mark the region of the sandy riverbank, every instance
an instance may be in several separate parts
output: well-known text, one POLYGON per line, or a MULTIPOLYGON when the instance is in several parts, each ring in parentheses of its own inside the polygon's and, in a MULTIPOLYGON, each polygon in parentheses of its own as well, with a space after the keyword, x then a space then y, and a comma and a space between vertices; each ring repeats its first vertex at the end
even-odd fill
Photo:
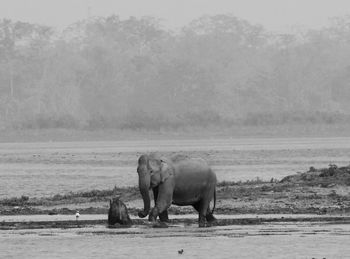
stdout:
MULTIPOLYGON (((306 172, 288 176, 279 181, 264 182, 259 180, 240 182, 222 182, 218 184, 217 195, 216 214, 220 215, 217 225, 234 224, 259 224, 263 222, 300 221, 349 222, 350 210, 350 167, 337 167, 332 164, 329 168, 319 169, 311 168, 306 172), (256 215, 249 218, 243 215, 256 215), (295 215, 310 215, 307 217, 295 215), (271 214, 277 217, 266 216, 271 214), (278 216, 282 214, 290 216, 278 216), (239 217, 232 218, 235 215, 239 217)), ((136 219, 137 212, 143 205, 137 187, 126 187, 124 188, 115 188, 111 190, 95 190, 90 192, 72 193, 41 198, 32 198, 23 196, 18 198, 4 199, 0 201, 1 228, 5 229, 22 228, 80 227, 98 224, 105 224, 107 220, 101 216, 107 214, 109 197, 118 196, 127 204, 130 214, 134 219, 135 224, 147 224, 144 220, 136 219), (37 217, 45 217, 46 220, 10 220, 20 215, 42 215, 37 217), (78 209, 81 215, 87 215, 78 222, 74 220, 74 213, 78 209), (101 218, 90 218, 97 214, 101 218), (62 217, 69 217, 63 221, 62 217)), ((170 210, 170 216, 174 223, 196 223, 196 218, 189 217, 175 218, 179 215, 195 215, 195 211, 189 206, 184 207, 172 206, 170 210)))

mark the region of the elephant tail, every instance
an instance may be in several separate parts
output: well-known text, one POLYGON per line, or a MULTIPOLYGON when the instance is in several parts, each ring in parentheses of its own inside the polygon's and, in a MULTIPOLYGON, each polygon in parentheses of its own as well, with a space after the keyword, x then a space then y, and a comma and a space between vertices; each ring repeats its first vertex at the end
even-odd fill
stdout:
POLYGON ((211 212, 213 215, 216 205, 216 187, 214 190, 214 204, 211 212))

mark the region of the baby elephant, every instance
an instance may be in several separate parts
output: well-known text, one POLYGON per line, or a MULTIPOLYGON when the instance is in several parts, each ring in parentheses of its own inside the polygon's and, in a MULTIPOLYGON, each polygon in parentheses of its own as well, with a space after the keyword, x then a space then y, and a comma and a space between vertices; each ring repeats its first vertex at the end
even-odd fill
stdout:
POLYGON ((131 219, 130 219, 126 205, 118 198, 114 198, 110 200, 110 206, 108 214, 108 224, 110 225, 114 225, 117 223, 119 223, 121 225, 131 225, 132 223, 131 219))

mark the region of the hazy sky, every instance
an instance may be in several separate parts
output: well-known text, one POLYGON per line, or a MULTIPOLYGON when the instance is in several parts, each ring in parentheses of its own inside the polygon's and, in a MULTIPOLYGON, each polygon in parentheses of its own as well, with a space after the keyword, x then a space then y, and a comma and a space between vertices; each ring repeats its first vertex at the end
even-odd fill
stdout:
POLYGON ((88 15, 95 16, 107 16, 112 14, 116 14, 123 18, 134 16, 138 17, 151 15, 163 19, 165 25, 173 28, 179 27, 200 16, 206 14, 230 13, 236 16, 247 20, 253 23, 258 23, 263 25, 270 30, 289 30, 291 26, 304 26, 307 28, 317 28, 326 25, 330 17, 339 16, 350 14, 350 0, 0 0, 0 18, 9 18, 13 20, 18 20, 54 26, 62 28, 79 20, 86 19, 88 15))

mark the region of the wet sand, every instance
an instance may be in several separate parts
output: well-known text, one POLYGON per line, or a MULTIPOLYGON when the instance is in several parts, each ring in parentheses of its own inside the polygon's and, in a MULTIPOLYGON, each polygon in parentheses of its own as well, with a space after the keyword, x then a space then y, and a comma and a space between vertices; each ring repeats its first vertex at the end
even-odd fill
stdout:
POLYGON ((207 228, 199 228, 194 224, 174 224, 165 229, 153 228, 146 225, 127 228, 115 228, 111 229, 101 225, 91 227, 68 229, 45 229, 4 231, 0 229, 0 258, 7 258, 345 258, 350 252, 348 241, 350 237, 350 224, 328 224, 317 222, 303 222, 293 223, 283 222, 281 223, 264 223, 257 225, 230 225, 207 228))
MULTIPOLYGON (((73 215, 31 215, 1 216, 0 219, 0 230, 46 229, 55 228, 67 229, 84 228, 95 226, 105 226, 111 228, 128 228, 131 226, 124 226, 117 224, 113 226, 108 226, 107 219, 107 215, 103 214, 89 214, 87 215, 81 215, 78 219, 74 219, 73 215)), ((215 215, 217 221, 208 227, 242 225, 257 225, 269 223, 286 223, 297 222, 301 223, 310 222, 316 222, 326 224, 350 224, 350 216, 342 215, 325 215, 303 214, 269 214, 263 215, 255 214, 233 215, 224 215, 215 215)), ((189 225, 197 225, 197 215, 193 214, 188 215, 170 215, 170 222, 167 224, 152 223, 147 221, 147 219, 139 219, 138 217, 132 216, 131 218, 133 222, 132 226, 134 227, 147 226, 151 228, 159 228, 170 227, 176 225, 188 226, 189 225)))

